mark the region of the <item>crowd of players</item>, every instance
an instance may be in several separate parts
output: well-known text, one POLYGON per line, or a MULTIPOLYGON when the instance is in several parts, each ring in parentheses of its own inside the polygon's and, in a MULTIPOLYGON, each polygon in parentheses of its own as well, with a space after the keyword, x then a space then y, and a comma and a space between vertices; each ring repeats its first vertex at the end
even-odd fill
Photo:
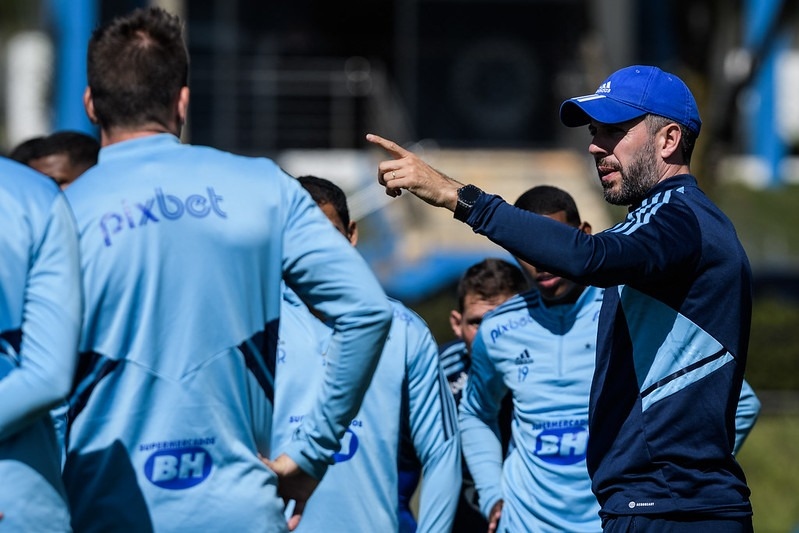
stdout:
MULTIPOLYGON (((3 228, 11 228, 0 241, 7 266, 0 277, 0 477, 0 526, 12 531, 416 531, 601 531, 605 525, 586 462, 589 430, 589 398, 596 369, 598 328, 605 289, 550 272, 514 250, 520 268, 499 259, 487 259, 464 272, 450 320, 457 341, 439 347, 422 319, 402 303, 387 297, 354 247, 358 231, 340 187, 314 175, 293 179, 267 159, 252 159, 178 142, 188 103, 188 60, 179 19, 154 7, 117 19, 95 31, 89 44, 87 114, 100 127, 102 147, 94 138, 75 132, 59 132, 24 142, 0 163, 3 228), (418 510, 411 512, 409 501, 421 478, 418 510)), ((526 191, 514 205, 589 235, 591 231, 568 192, 547 185, 526 191)), ((757 418, 760 403, 744 380, 736 406, 730 456, 737 451, 757 418)), ((688 502, 677 520, 685 527, 693 510, 688 502)), ((727 513, 698 512, 712 518, 743 515, 736 508, 727 513)))

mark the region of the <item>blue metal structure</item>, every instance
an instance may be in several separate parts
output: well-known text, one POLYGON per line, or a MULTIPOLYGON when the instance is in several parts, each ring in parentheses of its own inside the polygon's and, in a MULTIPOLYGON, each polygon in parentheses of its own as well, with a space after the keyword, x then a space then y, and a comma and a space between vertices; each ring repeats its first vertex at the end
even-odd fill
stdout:
POLYGON ((96 129, 87 118, 83 104, 83 94, 87 85, 86 76, 86 51, 91 32, 96 24, 98 7, 96 0, 50 0, 49 4, 54 33, 55 48, 57 52, 56 63, 56 79, 54 95, 55 100, 54 130, 75 130, 95 135, 96 129))
POLYGON ((768 169, 769 185, 774 186, 781 184, 780 166, 788 151, 786 140, 781 136, 777 122, 778 111, 776 97, 776 67, 779 56, 788 49, 789 41, 788 31, 780 23, 780 18, 786 0, 747 0, 745 5, 744 30, 744 44, 754 57, 759 57, 761 62, 753 66, 756 70, 752 83, 753 96, 746 110, 749 134, 746 140, 748 151, 765 162, 768 169))

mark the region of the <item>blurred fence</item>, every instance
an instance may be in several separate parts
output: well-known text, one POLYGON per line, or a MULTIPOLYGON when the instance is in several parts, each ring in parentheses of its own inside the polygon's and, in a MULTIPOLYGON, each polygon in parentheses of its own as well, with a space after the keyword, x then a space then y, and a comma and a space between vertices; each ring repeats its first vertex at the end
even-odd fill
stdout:
POLYGON ((371 129, 408 139, 408 120, 383 67, 361 57, 288 59, 270 55, 243 56, 231 54, 205 55, 196 54, 192 58, 192 102, 189 127, 191 141, 196 144, 205 144, 240 153, 253 154, 271 154, 284 149, 320 148, 325 149, 348 149, 364 146, 363 134, 371 129))

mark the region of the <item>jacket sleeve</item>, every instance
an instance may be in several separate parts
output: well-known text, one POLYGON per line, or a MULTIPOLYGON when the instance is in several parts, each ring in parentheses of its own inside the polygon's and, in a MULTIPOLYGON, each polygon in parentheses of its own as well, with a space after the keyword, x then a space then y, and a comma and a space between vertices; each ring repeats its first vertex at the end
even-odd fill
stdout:
POLYGON ((630 214, 625 222, 606 231, 593 235, 587 235, 578 229, 512 206, 497 196, 484 194, 479 198, 467 221, 476 233, 484 235, 516 256, 543 269, 586 285, 605 287, 623 284, 634 285, 639 282, 651 283, 674 276, 675 272, 688 271, 687 266, 692 264, 700 257, 701 235, 695 215, 679 198, 679 193, 675 193, 666 201, 654 205, 649 209, 640 209, 630 214))
POLYGON ((495 503, 502 499, 501 481, 503 461, 501 439, 497 422, 502 400, 507 391, 501 376, 490 361, 481 335, 479 331, 472 345, 472 363, 465 392, 459 406, 463 454, 478 491, 479 503, 482 514, 487 517, 495 503))
POLYGON ((409 344, 407 375, 410 426, 413 443, 423 467, 423 478, 420 497, 418 531, 432 533, 448 531, 454 519, 461 487, 461 451, 457 420, 457 410, 445 376, 440 368, 437 345, 428 329, 425 326, 417 343, 409 344))
POLYGON ((77 350, 82 312, 82 299, 80 285, 80 271, 77 236, 73 217, 63 195, 59 193, 55 198, 42 232, 34 238, 25 287, 19 353, 6 341, 2 340, 6 357, 0 356, 0 440, 7 439, 45 414, 68 394, 77 360, 77 350))

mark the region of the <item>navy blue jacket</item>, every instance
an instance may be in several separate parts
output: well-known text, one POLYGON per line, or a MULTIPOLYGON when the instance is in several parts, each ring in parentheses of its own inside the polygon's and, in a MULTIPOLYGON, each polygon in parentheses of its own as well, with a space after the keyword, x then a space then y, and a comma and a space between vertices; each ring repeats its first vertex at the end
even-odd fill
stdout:
POLYGON ((604 232, 591 236, 561 223, 515 208, 496 196, 482 194, 467 221, 477 233, 483 234, 515 255, 546 270, 585 284, 606 287, 598 328, 597 365, 591 392, 587 461, 593 489, 602 507, 601 515, 692 513, 718 517, 751 515, 750 494, 742 471, 733 456, 735 412, 744 372, 751 318, 751 269, 731 222, 700 190, 693 175, 679 175, 658 183, 640 205, 633 206, 624 222, 604 232))

